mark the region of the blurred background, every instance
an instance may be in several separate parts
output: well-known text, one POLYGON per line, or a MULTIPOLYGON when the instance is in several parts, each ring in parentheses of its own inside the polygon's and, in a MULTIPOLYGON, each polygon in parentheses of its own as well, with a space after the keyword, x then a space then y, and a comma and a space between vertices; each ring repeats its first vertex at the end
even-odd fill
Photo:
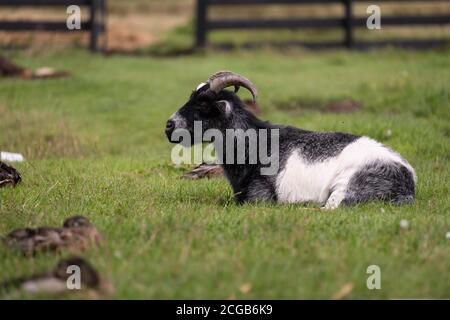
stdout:
MULTIPOLYGON (((216 27, 225 27, 208 33, 206 37, 211 48, 215 45, 221 47, 237 47, 252 44, 262 45, 282 42, 286 43, 331 41, 339 43, 345 36, 346 20, 335 21, 336 26, 317 25, 327 21, 333 25, 332 19, 342 19, 346 17, 346 1, 314 4, 297 4, 293 1, 281 1, 281 5, 273 1, 244 0, 238 1, 154 0, 106 0, 107 7, 106 32, 100 40, 103 49, 113 52, 152 53, 166 54, 190 51, 198 42, 198 28, 206 32, 205 26, 210 24, 196 25, 200 4, 209 5, 205 11, 206 22, 220 20, 216 27), (315 28, 291 28, 300 25, 295 20, 307 20, 315 26, 315 28), (239 20, 241 28, 229 29, 231 20, 239 20), (254 29, 249 20, 262 22, 263 29, 254 29), (320 22, 311 22, 309 21, 317 18, 320 22), (280 21, 284 22, 286 26, 280 26, 280 21), (244 5, 250 1, 254 5, 244 5)), ((353 17, 362 18, 354 23, 357 27, 352 31, 354 39, 363 41, 382 40, 425 40, 429 44, 435 40, 450 40, 450 1, 430 1, 353 1, 351 8, 353 17), (370 4, 380 5, 382 20, 382 30, 369 30, 365 27, 365 19, 370 15, 365 11, 370 4)), ((58 33, 42 31, 38 32, 15 32, 9 31, 0 31, 0 47, 5 48, 45 49, 52 48, 89 46, 89 34, 74 32, 58 33)), ((65 7, 52 7, 28 6, 22 7, 0 6, 0 21, 65 21, 67 15, 65 7)), ((82 6, 82 20, 89 20, 90 12, 89 6, 82 6)))

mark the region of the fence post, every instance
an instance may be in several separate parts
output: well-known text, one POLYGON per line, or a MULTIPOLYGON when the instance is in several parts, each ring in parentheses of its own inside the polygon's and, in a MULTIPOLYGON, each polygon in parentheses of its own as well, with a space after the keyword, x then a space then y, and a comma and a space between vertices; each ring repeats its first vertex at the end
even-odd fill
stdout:
POLYGON ((206 22, 207 6, 207 0, 197 0, 196 17, 196 47, 204 47, 206 44, 207 26, 206 22))
POLYGON ((348 48, 353 48, 354 44, 353 31, 353 15, 352 0, 344 0, 345 12, 345 21, 344 25, 345 29, 345 46, 348 48))
POLYGON ((107 22, 107 11, 108 9, 107 4, 107 0, 100 0, 101 2, 101 17, 100 22, 101 20, 101 26, 100 24, 101 29, 100 31, 103 37, 102 45, 101 50, 102 52, 106 52, 108 47, 108 41, 107 22))
POLYGON ((94 52, 98 52, 99 49, 98 44, 98 40, 100 32, 100 27, 98 23, 100 5, 100 1, 98 0, 91 0, 90 13, 90 24, 91 28, 90 37, 90 50, 94 52))

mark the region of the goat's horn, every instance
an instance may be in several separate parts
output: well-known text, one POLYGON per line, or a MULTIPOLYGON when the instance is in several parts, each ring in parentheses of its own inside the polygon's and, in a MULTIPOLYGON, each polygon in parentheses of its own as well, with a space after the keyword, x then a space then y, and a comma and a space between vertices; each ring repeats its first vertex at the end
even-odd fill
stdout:
POLYGON ((244 87, 251 92, 254 101, 256 101, 257 95, 257 90, 251 81, 244 77, 238 74, 228 71, 220 71, 209 77, 208 81, 210 88, 213 92, 218 93, 225 88, 231 86, 235 86, 235 92, 237 92, 236 88, 239 88, 240 86, 244 87))

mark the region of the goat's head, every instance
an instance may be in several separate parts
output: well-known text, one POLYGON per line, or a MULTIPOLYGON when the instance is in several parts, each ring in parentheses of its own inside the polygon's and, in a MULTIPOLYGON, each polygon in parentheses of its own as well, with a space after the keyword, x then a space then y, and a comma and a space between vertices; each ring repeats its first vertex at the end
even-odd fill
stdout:
POLYGON ((233 122, 243 118, 250 113, 244 109, 244 105, 236 94, 241 86, 245 88, 251 92, 254 101, 256 101, 257 93, 256 87, 245 77, 229 71, 222 71, 213 75, 205 82, 200 84, 192 93, 189 99, 167 122, 165 132, 170 142, 178 142, 172 140, 172 135, 175 130, 182 129, 187 130, 192 136, 194 132, 194 121, 201 121, 202 125, 202 134, 205 130, 212 129, 223 129, 232 127, 233 122), (228 91, 224 89, 233 86, 234 92, 228 91))

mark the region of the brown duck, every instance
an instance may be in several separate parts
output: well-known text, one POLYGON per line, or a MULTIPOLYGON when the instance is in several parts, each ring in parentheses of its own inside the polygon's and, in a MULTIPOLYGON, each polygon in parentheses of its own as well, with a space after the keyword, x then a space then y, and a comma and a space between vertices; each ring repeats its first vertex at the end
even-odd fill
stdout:
POLYGON ((33 79, 52 78, 56 78, 65 77, 69 75, 69 73, 65 71, 56 71, 52 69, 47 67, 43 67, 36 70, 33 70, 26 68, 21 67, 9 60, 4 57, 0 56, 0 77, 16 77, 24 79, 33 79))
POLYGON ((21 176, 19 172, 13 167, 1 161, 0 162, 0 187, 5 187, 3 186, 9 185, 16 186, 21 180, 21 176))
POLYGON ((48 272, 39 273, 29 276, 21 277, 5 281, 0 283, 0 292, 7 293, 16 290, 23 292, 29 295, 39 294, 56 295, 60 295, 72 292, 77 292, 81 291, 89 294, 89 297, 96 298, 102 295, 108 295, 113 293, 113 288, 111 284, 103 278, 91 264, 84 259, 79 257, 73 257, 60 261, 54 269, 48 272), (80 286, 79 290, 75 289, 70 289, 68 285, 68 279, 72 274, 69 270, 69 266, 78 266, 80 273, 80 286))
POLYGON ((7 245, 21 251, 27 256, 32 256, 38 252, 45 251, 58 251, 62 249, 67 249, 71 251, 80 251, 85 249, 91 244, 99 244, 102 238, 100 234, 87 218, 82 216, 73 216, 64 221, 63 227, 50 227, 28 228, 14 230, 6 236, 5 240, 7 245))

